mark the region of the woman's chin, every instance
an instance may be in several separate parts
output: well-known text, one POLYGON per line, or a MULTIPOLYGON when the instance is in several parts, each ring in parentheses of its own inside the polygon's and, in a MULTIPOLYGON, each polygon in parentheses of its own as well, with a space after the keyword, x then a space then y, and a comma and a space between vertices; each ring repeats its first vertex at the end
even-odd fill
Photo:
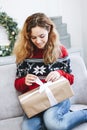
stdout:
POLYGON ((43 46, 37 46, 37 48, 42 49, 45 47, 43 46))

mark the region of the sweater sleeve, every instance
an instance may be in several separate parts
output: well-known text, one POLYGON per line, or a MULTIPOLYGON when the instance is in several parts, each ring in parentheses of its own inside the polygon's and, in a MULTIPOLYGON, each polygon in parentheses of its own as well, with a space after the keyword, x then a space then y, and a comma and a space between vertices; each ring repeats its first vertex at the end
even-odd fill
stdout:
MULTIPOLYGON (((63 70, 58 70, 58 72, 59 72, 61 76, 63 76, 67 79, 68 79, 71 85, 73 84, 74 80, 74 75, 70 73, 72 72, 71 67, 70 58, 68 64, 67 62, 68 70, 70 71, 67 72, 63 70), (68 72, 69 72, 69 73, 68 74, 68 72)), ((68 52, 66 48, 63 46, 61 46, 61 48, 62 56, 60 57, 64 58, 68 56, 68 52)))
POLYGON ((25 84, 25 77, 21 77, 23 78, 19 78, 15 79, 15 87, 17 91, 18 89, 18 91, 23 93, 27 91, 28 91, 29 87, 26 85, 25 84))
POLYGON ((69 80, 70 84, 72 85, 74 81, 74 75, 72 74, 67 73, 62 70, 58 70, 58 71, 60 74, 60 75, 65 77, 65 78, 69 80))

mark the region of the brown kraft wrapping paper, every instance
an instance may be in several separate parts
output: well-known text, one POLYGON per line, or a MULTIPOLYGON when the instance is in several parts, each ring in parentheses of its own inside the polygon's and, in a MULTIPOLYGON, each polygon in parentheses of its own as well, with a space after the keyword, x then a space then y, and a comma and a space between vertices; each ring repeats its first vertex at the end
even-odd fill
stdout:
MULTIPOLYGON (((39 91, 40 87, 39 87, 35 89, 30 91, 23 94, 18 97, 21 105, 24 111, 29 118, 36 115, 37 114, 49 108, 50 106, 51 108, 51 105, 47 95, 45 91, 43 91, 40 93, 39 91)), ((57 102, 58 103, 59 103, 64 100, 68 98, 69 98, 74 95, 73 91, 68 80, 63 77, 60 78, 60 79, 56 81, 51 83, 48 87, 52 93, 57 102)))

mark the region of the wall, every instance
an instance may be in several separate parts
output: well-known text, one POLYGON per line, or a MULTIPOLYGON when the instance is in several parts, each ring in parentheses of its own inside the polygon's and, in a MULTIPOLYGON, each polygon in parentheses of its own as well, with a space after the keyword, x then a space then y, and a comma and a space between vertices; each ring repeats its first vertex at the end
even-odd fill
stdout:
POLYGON ((77 1, 71 0, 60 0, 60 15, 63 16, 63 21, 68 24, 67 25, 68 32, 70 32, 71 36, 71 41, 72 47, 82 47, 82 17, 81 13, 82 11, 81 7, 82 9, 81 4, 81 0, 75 0, 77 1))
POLYGON ((87 48, 86 50, 87 46, 87 12, 86 14, 87 10, 87 0, 75 0, 77 1, 71 0, 59 0, 60 15, 63 16, 63 21, 68 24, 67 25, 68 32, 70 32, 71 36, 71 40, 72 48, 81 48, 83 56, 86 66, 87 68, 87 48))
POLYGON ((33 13, 39 12, 43 12, 47 14, 49 16, 56 16, 60 15, 58 13, 58 7, 59 3, 58 5, 58 0, 14 0, 16 1, 8 0, 0 0, 0 8, 1 8, 0 10, 3 11, 7 12, 8 14, 9 15, 16 19, 17 23, 18 21, 18 27, 19 25, 20 29, 23 24, 27 16, 31 15, 33 13))
POLYGON ((82 35, 83 43, 82 41, 83 46, 84 58, 84 59, 87 67, 87 12, 86 14, 87 10, 87 0, 83 0, 82 3, 82 9, 83 7, 82 14, 82 35))

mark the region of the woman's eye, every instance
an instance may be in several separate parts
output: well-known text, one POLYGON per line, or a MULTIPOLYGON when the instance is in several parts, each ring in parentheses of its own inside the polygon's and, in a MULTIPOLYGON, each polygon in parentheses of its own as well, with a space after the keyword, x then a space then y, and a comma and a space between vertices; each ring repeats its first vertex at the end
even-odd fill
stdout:
POLYGON ((36 37, 31 37, 31 39, 36 39, 36 37))
MULTIPOLYGON (((44 38, 45 36, 45 34, 42 34, 37 37, 41 38, 44 38)), ((38 38, 35 36, 31 36, 32 41, 33 40, 38 38)))
POLYGON ((41 33, 40 38, 44 38, 45 36, 46 35, 42 34, 41 33))

